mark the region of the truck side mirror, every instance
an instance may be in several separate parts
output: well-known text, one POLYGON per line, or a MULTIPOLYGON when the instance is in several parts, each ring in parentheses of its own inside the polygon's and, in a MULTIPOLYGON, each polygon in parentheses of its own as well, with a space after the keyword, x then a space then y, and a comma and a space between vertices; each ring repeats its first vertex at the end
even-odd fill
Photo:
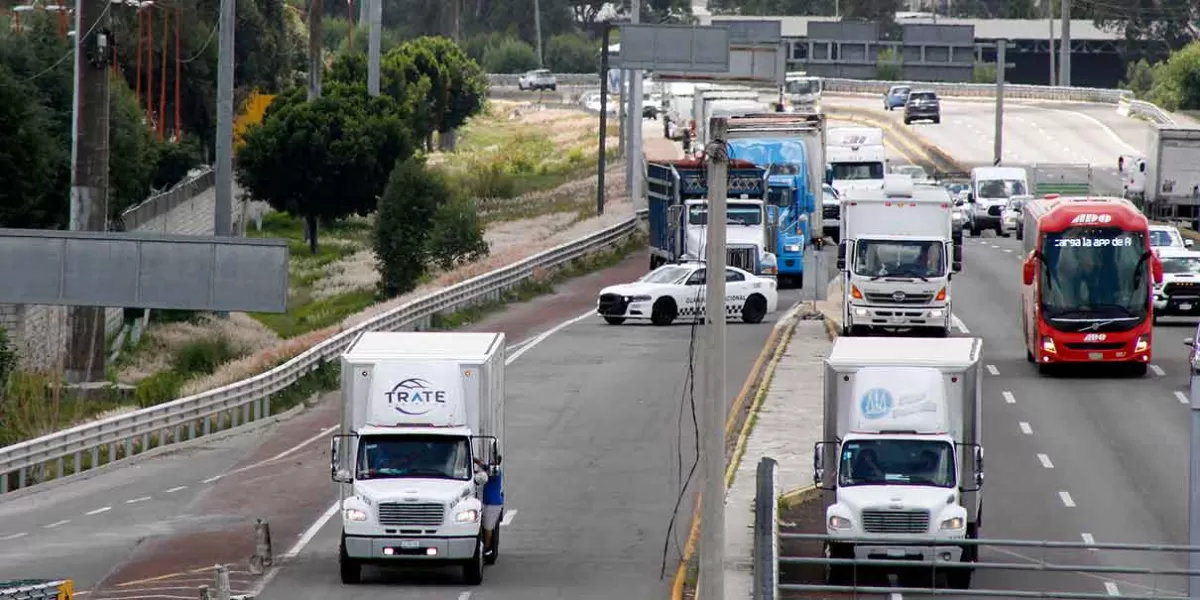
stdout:
POLYGON ((952 270, 955 274, 962 270, 963 254, 963 249, 961 243, 952 243, 952 270))
POLYGON ((830 167, 826 167, 824 175, 824 183, 832 185, 833 181, 833 169, 830 167))
POLYGON ((838 245, 836 268, 840 271, 844 271, 846 268, 846 257, 848 249, 848 241, 841 241, 838 245))
POLYGON ((814 445, 813 466, 813 480, 815 485, 820 486, 822 483, 824 475, 824 445, 822 442, 818 442, 814 445))
POLYGON ((349 438, 353 435, 339 434, 333 436, 330 441, 331 453, 330 451, 331 465, 331 478, 334 482, 341 483, 349 483, 353 480, 349 469, 342 467, 342 460, 343 440, 349 438))
POLYGON ((1024 285, 1033 285, 1035 270, 1034 263, 1035 259, 1031 256, 1023 263, 1023 279, 1024 285))
POLYGON ((966 199, 967 203, 970 204, 975 204, 976 202, 975 196, 974 196, 973 192, 967 192, 966 199))
POLYGON ((975 464, 974 473, 975 485, 979 488, 983 487, 984 477, 984 454, 982 446, 976 446, 974 450, 974 458, 975 464))

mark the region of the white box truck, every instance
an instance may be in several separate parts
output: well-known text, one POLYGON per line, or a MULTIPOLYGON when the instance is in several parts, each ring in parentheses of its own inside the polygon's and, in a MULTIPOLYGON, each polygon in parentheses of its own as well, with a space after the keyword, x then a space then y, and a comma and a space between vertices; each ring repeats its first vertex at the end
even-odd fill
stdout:
POLYGON ((915 184, 908 175, 887 174, 883 189, 851 188, 841 196, 841 239, 838 246, 837 267, 843 278, 843 336, 867 335, 876 330, 912 329, 942 337, 948 336, 951 326, 951 277, 962 269, 962 231, 953 227, 953 202, 946 188, 935 184, 915 184))
POLYGON ((840 194, 851 188, 882 189, 887 160, 882 128, 853 126, 851 127, 832 127, 828 129, 826 136, 827 147, 825 157, 827 164, 825 180, 840 194))
MULTIPOLYGON (((824 441, 817 443, 814 453, 814 482, 823 490, 828 540, 826 551, 830 558, 866 560, 919 560, 937 563, 977 563, 979 547, 960 543, 965 539, 979 539, 982 507, 983 453, 981 438, 981 338, 924 339, 918 338, 838 338, 824 364, 824 441)), ((951 587, 969 588, 972 567, 944 568, 951 587)), ((854 573, 852 564, 832 565, 828 573, 832 584, 841 582, 854 573)))
POLYGON ((484 565, 495 561, 499 548, 499 527, 494 528, 489 549, 484 547, 482 494, 489 477, 499 477, 504 438, 505 336, 501 333, 424 332, 365 332, 355 339, 341 357, 342 403, 341 433, 332 439, 332 472, 341 504, 342 530, 339 552, 340 579, 346 584, 360 583, 363 564, 398 564, 461 565, 466 584, 481 584, 484 565))
POLYGON ((1145 198, 1147 206, 1151 208, 1151 214, 1176 215, 1192 218, 1194 225, 1200 215, 1200 128, 1171 125, 1153 124, 1150 129, 1146 167, 1145 198))

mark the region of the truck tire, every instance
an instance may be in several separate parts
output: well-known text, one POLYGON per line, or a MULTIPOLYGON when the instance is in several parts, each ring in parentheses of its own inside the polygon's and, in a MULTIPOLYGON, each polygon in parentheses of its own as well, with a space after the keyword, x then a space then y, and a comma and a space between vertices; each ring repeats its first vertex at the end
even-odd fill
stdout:
MULTIPOLYGON (((841 586, 844 585, 853 585, 855 579, 854 574, 855 565, 838 564, 838 565, 831 564, 826 567, 825 577, 827 585, 841 586)), ((825 553, 826 558, 837 559, 850 559, 854 558, 853 551, 840 544, 834 544, 826 543, 825 553)))
POLYGON ((1008 237, 1008 235, 1003 229, 1002 225, 997 225, 994 230, 998 237, 1008 237))
POLYGON ((1016 240, 1020 241, 1023 240, 1023 226, 1019 225, 1018 226, 1015 231, 1015 236, 1016 240))
POLYGON ((473 557, 464 562, 463 567, 463 580, 466 585, 478 585, 482 583, 483 579, 484 560, 483 551, 483 544, 482 540, 477 538, 476 543, 476 548, 473 557))
POLYGON ((352 585, 361 583, 362 577, 362 566, 359 562, 349 558, 346 552, 344 535, 339 545, 339 569, 341 582, 346 585, 352 585))
POLYGON ((745 301, 741 315, 743 322, 750 324, 757 324, 762 322, 767 312, 767 303, 765 298, 759 294, 753 294, 745 301))
POLYGON ((651 322, 657 326, 668 326, 678 317, 678 309, 673 299, 668 297, 664 297, 657 300, 652 307, 651 322))
MULTIPOLYGON (((950 587, 956 589, 969 589, 973 573, 973 567, 958 567, 947 570, 947 582, 950 587)), ((965 564, 975 564, 978 560, 978 555, 979 545, 967 545, 962 547, 962 555, 960 563, 965 564)), ((978 539, 978 524, 974 525, 968 524, 966 539, 974 540, 978 539)))

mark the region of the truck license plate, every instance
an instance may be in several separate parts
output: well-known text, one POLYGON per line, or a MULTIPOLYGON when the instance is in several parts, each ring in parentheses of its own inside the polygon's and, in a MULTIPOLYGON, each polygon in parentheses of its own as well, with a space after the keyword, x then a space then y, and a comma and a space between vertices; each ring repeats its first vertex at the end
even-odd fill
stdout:
POLYGON ((1090 353, 1089 354, 1089 359, 1094 360, 1103 360, 1103 353, 1101 352, 1092 352, 1090 353))
POLYGON ((401 542, 401 548, 406 549, 416 549, 420 547, 418 541, 406 540, 401 542))
POLYGON ((903 549, 887 549, 887 556, 890 558, 904 558, 906 555, 906 551, 903 549))
POLYGON ((1178 307, 1182 310, 1191 310, 1193 306, 1193 304, 1189 303, 1181 303, 1178 307))

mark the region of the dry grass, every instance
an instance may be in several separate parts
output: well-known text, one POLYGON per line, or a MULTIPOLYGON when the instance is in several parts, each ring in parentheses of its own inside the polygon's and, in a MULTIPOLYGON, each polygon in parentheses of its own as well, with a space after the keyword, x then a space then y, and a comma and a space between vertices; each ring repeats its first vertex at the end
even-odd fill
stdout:
POLYGON ((151 375, 170 369, 172 357, 188 345, 200 341, 213 341, 221 339, 228 343, 232 351, 239 355, 253 355, 278 345, 280 341, 275 333, 261 323, 245 314, 233 313, 228 320, 205 316, 194 322, 180 322, 153 325, 146 331, 142 347, 138 353, 139 360, 123 368, 117 376, 122 383, 135 383, 151 375))

